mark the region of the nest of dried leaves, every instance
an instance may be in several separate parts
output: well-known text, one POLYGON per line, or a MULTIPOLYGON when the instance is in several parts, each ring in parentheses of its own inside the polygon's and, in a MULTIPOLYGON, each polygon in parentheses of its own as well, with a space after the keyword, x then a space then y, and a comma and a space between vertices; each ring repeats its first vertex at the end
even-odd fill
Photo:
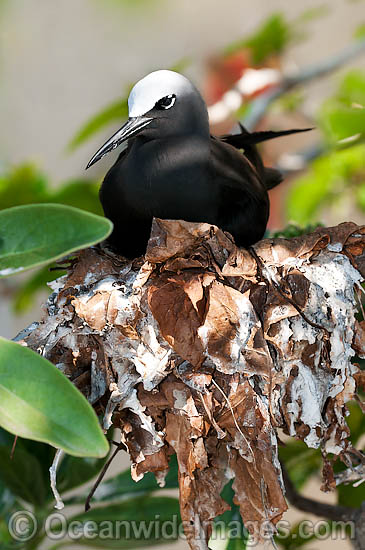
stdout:
POLYGON ((24 338, 26 344, 44 355, 66 374, 104 416, 105 430, 113 425, 121 429, 122 439, 130 453, 133 477, 137 482, 147 471, 153 471, 161 486, 169 466, 169 455, 176 453, 178 459, 181 515, 191 549, 206 549, 214 518, 229 507, 220 495, 226 483, 234 477, 233 487, 243 520, 257 538, 256 525, 274 526, 287 508, 278 456, 277 428, 305 441, 308 446, 321 449, 324 457, 324 489, 335 486, 330 460, 339 457, 350 466, 357 452, 351 447, 346 419, 346 402, 354 398, 362 374, 351 358, 365 355, 364 326, 355 320, 357 296, 365 275, 365 228, 349 222, 332 228, 323 228, 300 238, 263 240, 249 250, 237 249, 230 236, 213 225, 155 220, 145 258, 128 262, 101 246, 82 251, 72 263, 67 274, 56 282, 43 321, 24 338))

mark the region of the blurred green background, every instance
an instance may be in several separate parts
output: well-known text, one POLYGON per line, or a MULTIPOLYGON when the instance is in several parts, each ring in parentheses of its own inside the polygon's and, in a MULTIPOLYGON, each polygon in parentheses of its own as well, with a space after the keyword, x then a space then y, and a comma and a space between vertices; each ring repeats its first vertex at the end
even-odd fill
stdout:
MULTIPOLYGON (((254 129, 285 129, 293 127, 316 127, 313 132, 269 142, 261 150, 266 163, 281 168, 288 178, 271 194, 272 212, 269 227, 271 234, 294 235, 320 224, 331 225, 344 221, 365 222, 365 4, 363 0, 292 1, 282 0, 224 0, 183 0, 0 0, 0 209, 35 202, 58 202, 101 213, 97 195, 101 179, 115 160, 110 154, 85 173, 84 167, 95 151, 121 124, 127 115, 126 99, 131 85, 153 69, 170 68, 182 71, 197 84, 210 106, 213 134, 234 131, 237 119, 254 129), (243 94, 238 109, 229 109, 229 91, 236 88, 245 77, 254 91, 243 94)), ((10 338, 31 321, 39 319, 47 290, 46 282, 58 275, 46 268, 0 281, 0 334, 10 338)), ((311 495, 318 490, 319 452, 307 449, 300 441, 284 447, 282 456, 296 485, 311 495)), ((365 498, 363 489, 356 491, 346 487, 328 498, 346 505, 357 505, 365 498)), ((354 404, 351 419, 355 439, 360 441, 364 431, 363 417, 354 404)), ((349 548, 344 541, 306 542, 307 548, 349 548)), ((285 546, 289 549, 300 546, 298 540, 285 546)), ((100 469, 97 465, 85 482, 100 469)), ((293 513, 291 522, 302 516, 293 513)), ((44 460, 45 474, 49 463, 44 460)), ((24 453, 32 445, 26 443, 24 453)))

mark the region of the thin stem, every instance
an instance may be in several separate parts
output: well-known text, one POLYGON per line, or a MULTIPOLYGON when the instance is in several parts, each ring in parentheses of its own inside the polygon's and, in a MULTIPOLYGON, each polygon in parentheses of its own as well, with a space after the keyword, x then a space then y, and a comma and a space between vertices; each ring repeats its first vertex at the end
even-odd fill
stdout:
POLYGON ((305 497, 298 493, 293 484, 284 465, 281 464, 286 493, 286 497, 290 504, 291 504, 299 510, 320 516, 333 521, 346 521, 353 520, 356 510, 352 508, 324 503, 305 497))
POLYGON ((100 484, 104 477, 111 463, 114 459, 117 454, 120 450, 125 450, 125 445, 121 442, 116 448, 113 453, 104 465, 95 482, 90 492, 87 497, 85 504, 85 512, 87 512, 90 508, 90 502, 96 490, 100 484))

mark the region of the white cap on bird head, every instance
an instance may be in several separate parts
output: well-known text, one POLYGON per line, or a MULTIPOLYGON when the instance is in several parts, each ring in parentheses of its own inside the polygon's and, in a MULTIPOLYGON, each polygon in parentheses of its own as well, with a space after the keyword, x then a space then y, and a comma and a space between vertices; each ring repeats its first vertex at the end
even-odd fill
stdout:
POLYGON ((178 97, 184 94, 190 94, 196 92, 196 90, 189 80, 184 76, 171 70, 159 70, 149 74, 136 83, 131 91, 128 99, 129 117, 132 118, 144 115, 154 107, 158 101, 165 97, 173 94, 178 97))

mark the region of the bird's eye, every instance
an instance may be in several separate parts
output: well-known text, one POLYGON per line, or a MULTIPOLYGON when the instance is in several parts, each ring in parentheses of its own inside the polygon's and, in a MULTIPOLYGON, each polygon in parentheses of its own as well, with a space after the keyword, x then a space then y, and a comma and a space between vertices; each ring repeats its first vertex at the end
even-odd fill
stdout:
POLYGON ((158 109, 162 109, 166 110, 172 107, 174 104, 176 100, 176 96, 175 94, 171 94, 162 98, 158 101, 156 102, 155 107, 158 109))

